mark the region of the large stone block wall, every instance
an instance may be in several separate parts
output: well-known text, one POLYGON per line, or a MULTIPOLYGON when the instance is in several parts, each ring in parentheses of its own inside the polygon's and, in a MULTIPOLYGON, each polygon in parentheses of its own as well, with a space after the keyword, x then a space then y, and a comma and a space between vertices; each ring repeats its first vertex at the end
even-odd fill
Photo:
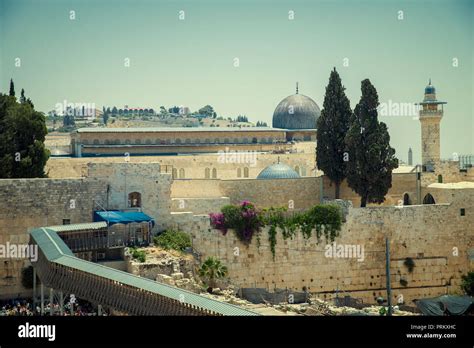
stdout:
POLYGON ((161 230, 166 224, 165 222, 170 218, 171 204, 170 196, 172 179, 171 174, 164 174, 160 172, 160 163, 126 163, 90 163, 88 166, 88 177, 97 178, 106 183, 108 190, 106 198, 102 203, 105 209, 125 209, 130 207, 129 200, 129 193, 138 192, 141 196, 141 210, 148 215, 154 218, 156 223, 156 229, 161 230))
MULTIPOLYGON (((164 166, 171 166, 176 169, 178 174, 180 169, 184 169, 184 179, 206 179, 206 168, 208 168, 212 179, 212 170, 216 169, 217 179, 234 179, 238 178, 238 168, 240 168, 242 177, 244 179, 244 168, 248 168, 248 178, 256 178, 265 167, 278 162, 278 160, 289 165, 293 168, 299 167, 299 171, 302 176, 314 176, 315 160, 314 152, 310 152, 311 148, 307 143, 297 143, 298 147, 298 153, 286 154, 256 153, 255 158, 250 156, 250 160, 246 160, 246 156, 240 157, 239 162, 233 163, 221 161, 218 154, 187 155, 173 156, 132 156, 128 158, 129 163, 158 163, 164 166)), ((116 157, 78 158, 50 158, 47 163, 46 170, 51 178, 61 178, 80 177, 87 176, 87 167, 88 163, 125 163, 125 156, 118 156, 116 157)), ((227 161, 231 161, 231 157, 227 157, 227 161)))
MULTIPOLYGON (((403 196, 407 192, 413 204, 417 204, 416 199, 416 173, 409 173, 405 174, 392 174, 392 186, 389 190, 382 205, 398 205, 399 201, 403 201, 403 196)), ((346 180, 341 183, 340 190, 340 197, 346 200, 350 200, 354 206, 360 206, 360 196, 349 187, 346 180)), ((335 199, 335 189, 334 184, 332 184, 327 176, 324 176, 324 191, 323 195, 325 199, 335 199)), ((368 204, 372 206, 377 206, 374 204, 368 204)))
POLYGON ((452 183, 464 181, 473 182, 474 180, 474 168, 468 168, 465 172, 461 172, 459 168, 459 161, 439 161, 434 166, 434 172, 423 172, 421 178, 423 188, 433 183, 438 183, 440 178, 443 183, 452 183))
MULTIPOLYGON (((102 200, 106 197, 106 185, 98 179, 3 179, 0 182, 0 244, 4 245, 8 242, 12 244, 27 244, 29 240, 29 230, 35 227, 58 225, 63 224, 63 219, 69 219, 71 224, 92 221, 94 202, 102 200)), ((30 294, 32 293, 21 286, 21 270, 29 264, 28 260, 13 259, 1 260, 0 275, 0 298, 16 297, 30 294)))
POLYGON ((223 195, 229 197, 231 202, 235 204, 245 200, 248 200, 254 203, 259 207, 275 207, 284 206, 288 208, 297 210, 306 209, 316 204, 320 203, 319 188, 321 179, 313 177, 311 178, 289 179, 265 180, 225 180, 221 181, 221 188, 223 195))
POLYGON ((223 206, 230 204, 230 199, 227 197, 216 197, 211 198, 172 198, 171 203, 171 212, 192 212, 195 214, 207 214, 211 212, 216 212, 220 211, 223 206))
POLYGON ((314 236, 306 240, 299 234, 292 240, 283 240, 280 232, 277 236, 276 255, 273 261, 268 240, 267 230, 262 231, 259 247, 255 239, 249 246, 242 245, 231 231, 225 236, 210 227, 208 217, 203 215, 181 214, 175 216, 174 222, 192 235, 193 245, 202 255, 202 259, 208 256, 217 256, 229 269, 229 276, 235 284, 242 287, 285 288, 301 291, 305 289, 319 297, 328 299, 337 296, 349 295, 368 303, 374 303, 377 296, 386 296, 385 255, 385 236, 389 236, 391 252, 390 264, 393 301, 397 301, 402 295, 406 304, 413 305, 412 299, 460 292, 460 276, 474 269, 474 263, 468 255, 473 253, 474 193, 454 192, 455 200, 450 204, 392 207, 351 208, 336 244, 364 246, 364 260, 360 262, 353 258, 329 258, 325 256, 325 242, 317 244, 314 236), (403 263, 407 257, 413 258, 416 266, 411 274, 403 263), (459 205, 467 206, 466 216, 459 216, 459 205), (405 287, 399 282, 402 277, 408 282, 405 287))

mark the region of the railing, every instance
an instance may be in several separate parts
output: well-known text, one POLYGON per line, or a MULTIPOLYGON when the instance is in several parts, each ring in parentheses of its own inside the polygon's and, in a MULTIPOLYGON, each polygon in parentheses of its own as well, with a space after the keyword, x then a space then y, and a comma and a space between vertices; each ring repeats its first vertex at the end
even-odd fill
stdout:
POLYGON ((63 292, 73 294, 90 302, 112 308, 133 315, 187 315, 196 316, 211 315, 215 316, 224 315, 259 315, 254 312, 232 305, 204 297, 191 292, 90 262, 75 257, 67 246, 53 230, 45 228, 39 228, 31 231, 31 244, 38 245, 38 260, 32 263, 35 270, 43 285, 63 292))

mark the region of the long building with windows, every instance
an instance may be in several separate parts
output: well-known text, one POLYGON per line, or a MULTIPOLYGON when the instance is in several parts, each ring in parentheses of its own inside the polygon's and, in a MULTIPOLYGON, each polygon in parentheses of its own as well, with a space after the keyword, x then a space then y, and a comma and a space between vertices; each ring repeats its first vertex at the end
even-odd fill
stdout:
POLYGON ((231 127, 227 128, 211 127, 155 128, 83 128, 79 129, 71 135, 71 153, 76 157, 132 155, 167 155, 198 153, 214 153, 228 149, 244 151, 273 152, 289 152, 295 142, 315 142, 317 121, 320 115, 319 106, 309 97, 299 94, 297 86, 295 94, 284 98, 277 106, 273 115, 273 128, 255 127, 241 128, 231 127))
POLYGON ((316 141, 316 129, 310 129, 293 130, 257 127, 240 129, 230 128, 222 129, 211 127, 187 128, 81 128, 71 135, 71 151, 74 157, 106 156, 123 155, 127 152, 131 155, 154 155, 194 153, 216 153, 230 147, 236 150, 258 151, 265 152, 280 151, 285 152, 291 150, 292 143, 300 141, 316 141))

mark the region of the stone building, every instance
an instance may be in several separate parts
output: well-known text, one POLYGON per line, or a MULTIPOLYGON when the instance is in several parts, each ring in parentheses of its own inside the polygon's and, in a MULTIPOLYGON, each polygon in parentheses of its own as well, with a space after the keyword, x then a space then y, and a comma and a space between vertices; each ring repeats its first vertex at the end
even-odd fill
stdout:
POLYGON ((447 102, 438 101, 436 98, 436 89, 431 83, 431 79, 425 89, 424 99, 420 104, 422 108, 419 113, 419 117, 421 124, 421 134, 422 156, 422 165, 427 169, 431 170, 432 166, 440 161, 440 123, 444 113, 443 106, 447 102))

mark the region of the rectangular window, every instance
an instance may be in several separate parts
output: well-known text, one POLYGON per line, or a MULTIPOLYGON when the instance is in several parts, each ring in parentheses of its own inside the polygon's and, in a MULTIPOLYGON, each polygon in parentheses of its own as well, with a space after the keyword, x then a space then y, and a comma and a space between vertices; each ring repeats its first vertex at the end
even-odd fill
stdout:
POLYGON ((69 225, 70 223, 70 219, 63 219, 63 225, 69 225))
POLYGON ((461 208, 460 210, 460 214, 461 216, 465 216, 465 208, 461 208))

